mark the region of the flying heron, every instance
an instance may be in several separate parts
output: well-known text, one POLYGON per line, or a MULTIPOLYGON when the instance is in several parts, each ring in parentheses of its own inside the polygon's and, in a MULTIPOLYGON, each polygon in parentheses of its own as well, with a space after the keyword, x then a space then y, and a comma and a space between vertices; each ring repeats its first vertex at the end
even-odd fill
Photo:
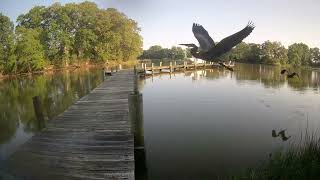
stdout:
POLYGON ((287 73, 287 78, 294 78, 296 75, 299 79, 299 75, 297 73, 293 72, 294 73, 290 73, 285 69, 281 70, 281 72, 282 76, 283 74, 287 73))
MULTIPOLYGON (((204 26, 194 23, 193 24, 192 30, 195 37, 198 41, 200 45, 200 48, 194 44, 180 44, 191 48, 190 53, 196 58, 201 59, 207 61, 215 61, 215 58, 219 57, 223 54, 231 50, 233 47, 242 42, 242 40, 248 36, 253 30, 255 28, 254 24, 250 21, 245 28, 244 28, 238 32, 223 39, 218 43, 216 45, 213 40, 208 33, 203 27, 204 26)), ((228 67, 221 62, 219 64, 224 67, 228 67)), ((233 69, 229 67, 228 69, 233 71, 233 69)))

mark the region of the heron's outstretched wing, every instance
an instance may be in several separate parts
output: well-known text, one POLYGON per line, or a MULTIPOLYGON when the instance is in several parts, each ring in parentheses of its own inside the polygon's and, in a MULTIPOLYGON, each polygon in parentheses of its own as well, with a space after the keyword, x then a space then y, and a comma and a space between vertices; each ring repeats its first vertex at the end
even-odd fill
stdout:
POLYGON ((193 23, 192 32, 193 30, 194 35, 198 41, 200 45, 201 50, 205 52, 212 48, 214 46, 214 42, 212 38, 211 38, 206 30, 201 25, 193 23))
POLYGON ((250 21, 245 28, 244 28, 240 31, 221 40, 215 47, 220 49, 220 48, 225 51, 228 51, 238 44, 242 42, 242 40, 248 36, 253 30, 255 28, 254 24, 250 21))

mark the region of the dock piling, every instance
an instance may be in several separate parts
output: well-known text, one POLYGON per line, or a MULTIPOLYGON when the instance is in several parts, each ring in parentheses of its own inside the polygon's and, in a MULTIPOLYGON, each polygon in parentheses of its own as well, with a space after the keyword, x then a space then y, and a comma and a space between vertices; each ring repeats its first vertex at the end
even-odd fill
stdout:
POLYGON ((42 109, 40 97, 38 96, 34 96, 33 99, 33 104, 36 117, 38 121, 44 121, 44 117, 42 109))
POLYGON ((154 63, 151 63, 151 69, 153 75, 154 72, 154 63))

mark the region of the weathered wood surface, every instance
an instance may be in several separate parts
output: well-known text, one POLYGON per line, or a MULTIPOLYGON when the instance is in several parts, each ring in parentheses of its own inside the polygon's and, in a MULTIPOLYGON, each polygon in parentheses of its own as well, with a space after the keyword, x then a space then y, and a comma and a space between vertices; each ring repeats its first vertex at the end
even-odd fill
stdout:
POLYGON ((64 112, 48 123, 47 128, 40 133, 34 136, 16 152, 10 157, 7 163, 7 171, 13 175, 25 179, 57 180, 84 179, 92 180, 109 179, 134 179, 134 141, 128 116, 128 94, 133 91, 134 82, 132 70, 124 70, 113 74, 115 75, 106 78, 104 82, 90 93, 77 101, 64 112))

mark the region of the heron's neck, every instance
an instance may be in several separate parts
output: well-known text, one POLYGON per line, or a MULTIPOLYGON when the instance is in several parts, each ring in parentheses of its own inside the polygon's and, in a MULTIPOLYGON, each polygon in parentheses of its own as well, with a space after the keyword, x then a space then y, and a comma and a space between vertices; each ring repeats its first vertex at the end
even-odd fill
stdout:
POLYGON ((192 55, 196 58, 200 58, 199 54, 200 56, 200 53, 198 51, 198 49, 199 48, 195 47, 190 50, 190 51, 192 55))

